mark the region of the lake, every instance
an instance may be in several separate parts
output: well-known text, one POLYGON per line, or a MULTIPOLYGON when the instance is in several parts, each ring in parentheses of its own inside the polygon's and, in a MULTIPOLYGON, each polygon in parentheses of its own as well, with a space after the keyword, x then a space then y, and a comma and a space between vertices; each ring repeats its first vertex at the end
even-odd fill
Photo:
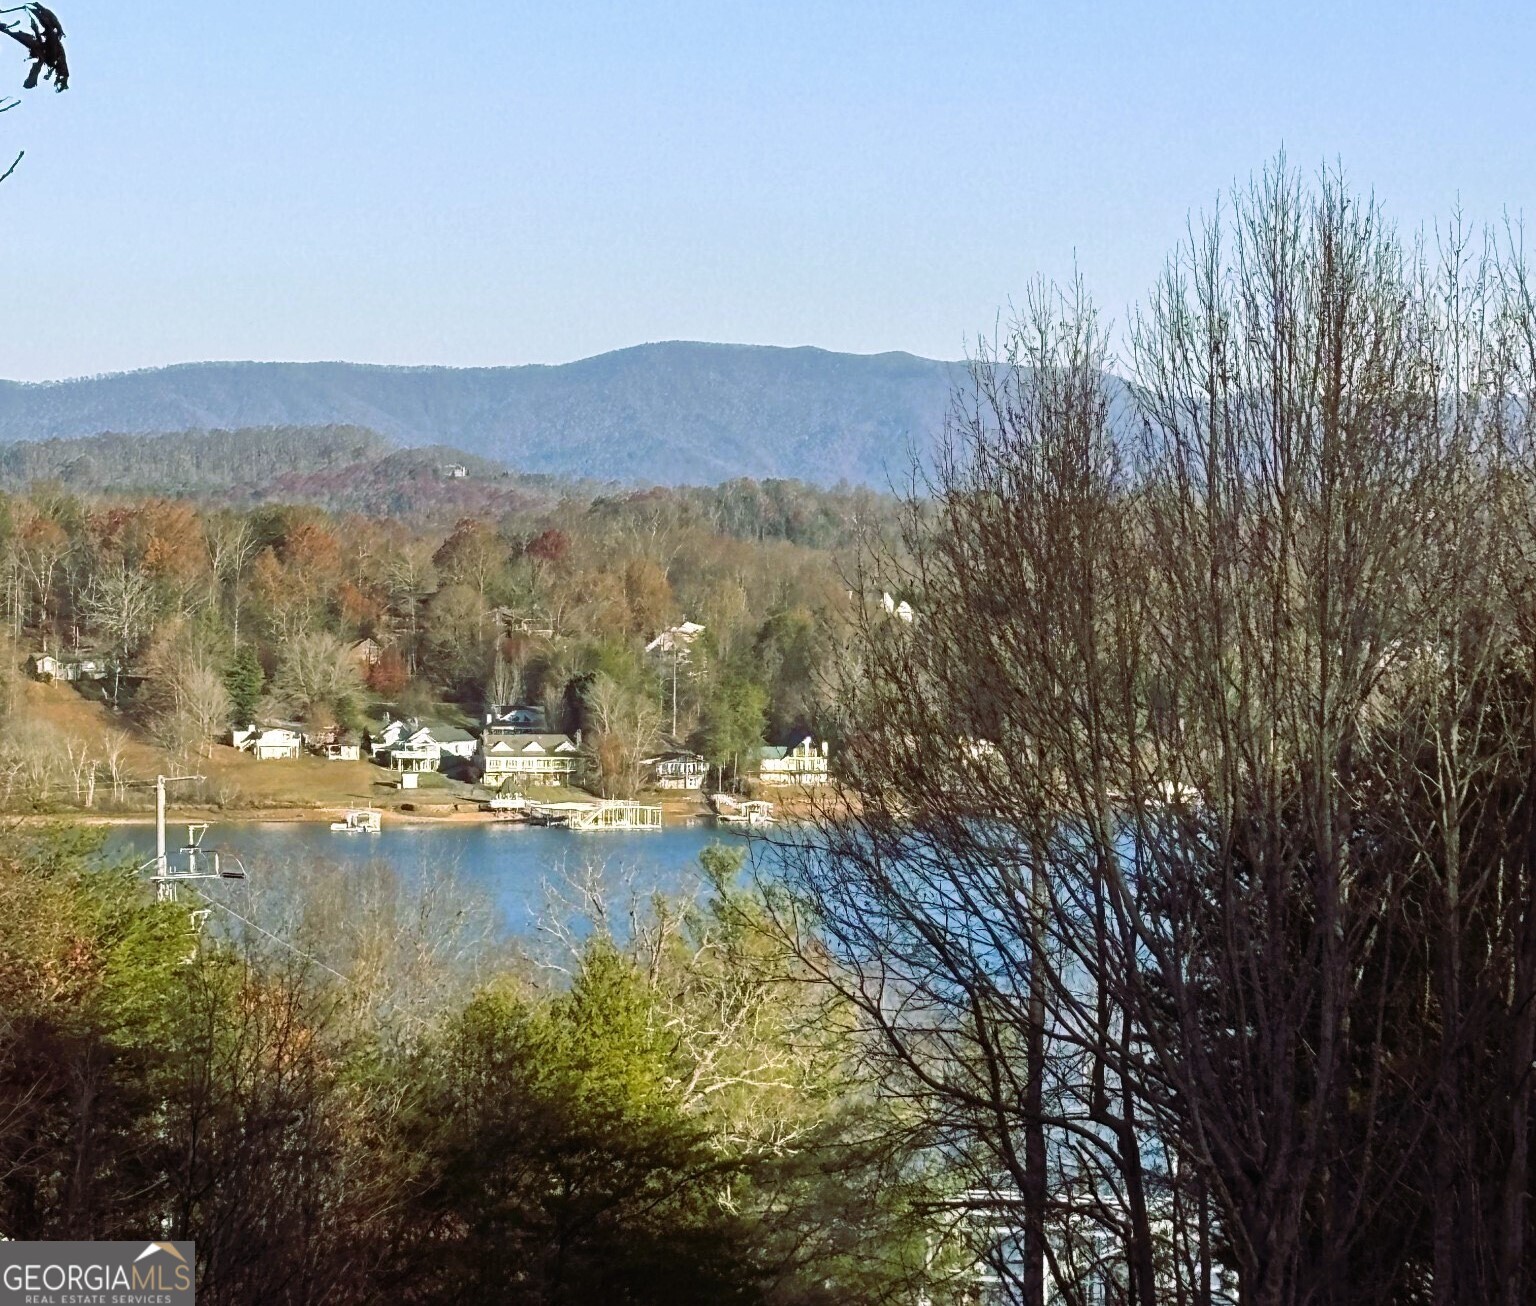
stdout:
MULTIPOLYGON (((316 875, 338 875, 383 860, 405 875, 415 876, 427 869, 446 869, 490 899, 499 910, 504 931, 520 934, 531 925, 546 901, 545 884, 593 863, 603 865, 605 876, 633 891, 677 891, 693 884, 699 854, 713 843, 748 848, 747 837, 712 825, 669 826, 657 831, 580 833, 559 829, 495 823, 446 825, 390 824, 378 835, 337 835, 320 823, 229 822, 212 826, 203 846, 237 856, 254 883, 266 868, 311 867, 316 875)), ((153 826, 115 826, 107 842, 108 853, 153 857, 153 826)), ((170 825, 167 842, 172 858, 185 837, 185 828, 170 825)), ((209 893, 239 895, 242 886, 210 883, 209 893)))

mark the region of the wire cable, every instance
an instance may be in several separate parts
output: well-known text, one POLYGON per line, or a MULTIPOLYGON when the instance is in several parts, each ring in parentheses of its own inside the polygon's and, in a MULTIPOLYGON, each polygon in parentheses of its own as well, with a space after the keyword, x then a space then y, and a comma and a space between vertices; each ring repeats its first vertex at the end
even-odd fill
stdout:
POLYGON ((270 931, 245 917, 228 905, 211 897, 199 889, 192 889, 198 896, 206 902, 221 909, 254 930, 291 951, 296 955, 312 963, 352 987, 358 987, 354 980, 270 931))

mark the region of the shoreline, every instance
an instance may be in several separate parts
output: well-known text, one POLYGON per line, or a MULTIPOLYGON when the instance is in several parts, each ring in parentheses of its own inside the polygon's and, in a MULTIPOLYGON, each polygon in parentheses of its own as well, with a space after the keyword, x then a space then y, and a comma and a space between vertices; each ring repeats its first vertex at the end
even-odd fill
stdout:
MULTIPOLYGON (((173 804, 167 813, 168 826, 205 821, 211 825, 250 824, 310 824, 329 825, 360 805, 336 804, 301 806, 286 804, 234 810, 193 804, 173 804)), ((52 812, 0 813, 0 821, 30 826, 64 823, 89 826, 154 826, 154 811, 108 811, 81 809, 52 812)), ((466 811, 462 803, 447 808, 405 811, 393 806, 374 805, 388 824, 426 826, 498 825, 513 824, 480 807, 466 811)), ((716 820, 702 800, 682 801, 670 796, 652 805, 663 808, 663 828, 690 827, 716 820)), ((796 795, 794 799, 776 803, 779 824, 800 824, 814 814, 818 807, 815 797, 796 795)), ((736 828, 725 824, 722 829, 736 828)))

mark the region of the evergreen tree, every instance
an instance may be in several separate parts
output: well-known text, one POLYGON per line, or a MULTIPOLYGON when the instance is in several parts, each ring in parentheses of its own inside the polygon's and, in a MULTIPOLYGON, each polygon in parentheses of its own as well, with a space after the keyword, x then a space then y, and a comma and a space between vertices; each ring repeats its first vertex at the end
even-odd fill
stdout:
POLYGON ((727 675, 719 680, 704 702, 700 727, 692 743, 713 765, 740 771, 754 755, 762 743, 767 721, 768 695, 761 685, 750 679, 737 675, 727 675))
POLYGON ((238 727, 253 724, 257 706, 261 697, 265 682, 264 673, 253 646, 245 643, 238 648, 224 678, 231 702, 231 722, 238 727))

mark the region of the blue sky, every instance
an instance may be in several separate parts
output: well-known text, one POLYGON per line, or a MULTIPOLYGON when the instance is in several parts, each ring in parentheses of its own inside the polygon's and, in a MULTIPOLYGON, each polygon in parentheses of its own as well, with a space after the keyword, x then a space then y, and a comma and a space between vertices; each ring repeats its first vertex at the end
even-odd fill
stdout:
POLYGON ((1432 223, 1459 202, 1473 219, 1536 213, 1532 58, 1536 27, 1530 5, 1161 3, 1065 4, 794 2, 465 3, 432 7, 331 0, 293 9, 210 3, 55 0, 69 37, 75 85, 64 96, 38 90, 0 120, 0 145, 28 152, 0 199, 7 248, 0 376, 34 380, 216 357, 474 365, 563 361, 648 340, 689 338, 957 357, 1037 275, 1064 277, 1077 265, 1114 319, 1144 292, 1188 218, 1283 147, 1306 169, 1336 159, 1407 228, 1432 223))

